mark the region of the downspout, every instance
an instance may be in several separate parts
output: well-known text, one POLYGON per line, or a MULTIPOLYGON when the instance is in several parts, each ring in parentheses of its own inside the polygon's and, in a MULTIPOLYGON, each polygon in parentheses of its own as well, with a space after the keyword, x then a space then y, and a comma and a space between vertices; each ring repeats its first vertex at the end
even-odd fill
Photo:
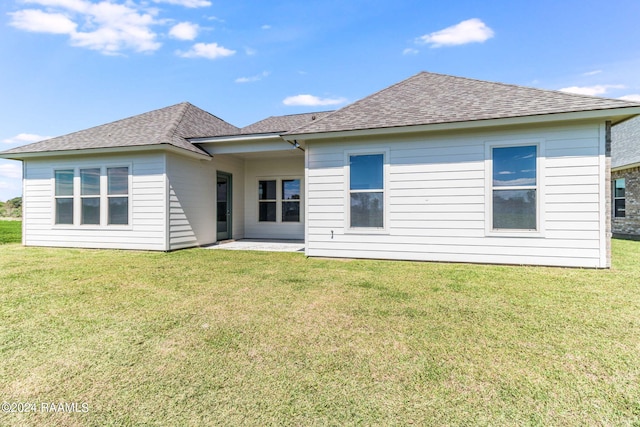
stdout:
POLYGON ((611 130, 612 126, 611 121, 605 121, 605 201, 605 208, 606 212, 605 217, 606 265, 607 269, 611 267, 612 223, 612 194, 611 171, 611 164, 612 134, 611 130))

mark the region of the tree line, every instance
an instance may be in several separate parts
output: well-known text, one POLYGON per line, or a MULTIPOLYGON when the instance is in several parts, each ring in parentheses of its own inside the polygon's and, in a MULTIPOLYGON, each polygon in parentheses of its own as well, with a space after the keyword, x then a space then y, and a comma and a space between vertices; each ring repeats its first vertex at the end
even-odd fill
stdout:
POLYGON ((17 197, 4 202, 0 201, 0 218, 4 217, 5 218, 22 218, 22 197, 17 197))

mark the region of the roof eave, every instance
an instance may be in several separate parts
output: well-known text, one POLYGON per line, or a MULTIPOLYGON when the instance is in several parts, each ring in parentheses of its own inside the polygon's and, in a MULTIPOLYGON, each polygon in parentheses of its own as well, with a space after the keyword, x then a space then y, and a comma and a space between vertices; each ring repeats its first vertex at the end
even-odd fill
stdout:
POLYGON ((285 133, 281 137, 290 142, 299 139, 309 140, 318 139, 348 137, 355 137, 375 135, 404 134, 424 132, 459 130, 494 127, 546 123, 565 121, 588 120, 592 119, 611 120, 617 123, 640 114, 640 106, 607 109, 548 114, 502 118, 475 120, 467 121, 391 127, 309 133, 285 133))
POLYGON ((225 136, 204 137, 192 138, 188 138, 188 141, 193 144, 214 143, 223 143, 243 141, 268 140, 271 139, 280 139, 281 133, 276 132, 272 133, 246 134, 231 135, 225 136))
POLYGON ((66 150, 32 152, 14 153, 0 153, 0 158, 15 160, 25 160, 39 158, 73 156, 100 155, 101 154, 118 154, 155 151, 167 151, 186 156, 203 160, 211 160, 211 156, 193 151, 177 147, 172 144, 160 144, 119 147, 97 148, 89 148, 66 150))

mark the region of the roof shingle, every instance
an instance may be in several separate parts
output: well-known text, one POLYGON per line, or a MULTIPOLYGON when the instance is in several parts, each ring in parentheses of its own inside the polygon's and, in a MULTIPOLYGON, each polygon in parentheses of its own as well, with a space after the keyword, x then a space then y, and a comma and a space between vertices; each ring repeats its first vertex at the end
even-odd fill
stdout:
POLYGON ((600 98, 574 94, 471 79, 425 72, 422 72, 407 79, 340 109, 289 134, 304 134, 410 126, 517 117, 640 106, 638 103, 620 100, 600 98))
POLYGON ((15 148, 2 152, 2 154, 14 154, 48 152, 105 148, 144 146, 167 144, 193 152, 207 155, 204 151, 189 142, 187 138, 202 136, 212 136, 239 132, 238 128, 186 102, 167 107, 77 132, 15 148))
POLYGON ((285 133, 318 120, 330 114, 333 111, 326 111, 322 112, 308 113, 279 116, 272 116, 242 128, 241 129, 242 134, 276 133, 285 133))

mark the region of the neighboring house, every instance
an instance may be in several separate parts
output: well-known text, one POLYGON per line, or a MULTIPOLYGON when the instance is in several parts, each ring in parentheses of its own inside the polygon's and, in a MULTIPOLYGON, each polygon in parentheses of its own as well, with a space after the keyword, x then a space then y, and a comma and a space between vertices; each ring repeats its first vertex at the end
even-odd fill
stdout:
POLYGON ((603 268, 610 267, 611 202, 609 138, 612 125, 640 114, 640 104, 468 79, 423 72, 334 112, 303 114, 270 118, 241 129, 186 103, 0 153, 0 157, 24 161, 24 245, 160 250, 166 251, 240 238, 304 239, 308 256, 549 265, 603 268))
POLYGON ((611 176, 612 184, 612 231, 614 237, 640 239, 640 118, 635 118, 614 126, 612 130, 612 172, 611 176))

